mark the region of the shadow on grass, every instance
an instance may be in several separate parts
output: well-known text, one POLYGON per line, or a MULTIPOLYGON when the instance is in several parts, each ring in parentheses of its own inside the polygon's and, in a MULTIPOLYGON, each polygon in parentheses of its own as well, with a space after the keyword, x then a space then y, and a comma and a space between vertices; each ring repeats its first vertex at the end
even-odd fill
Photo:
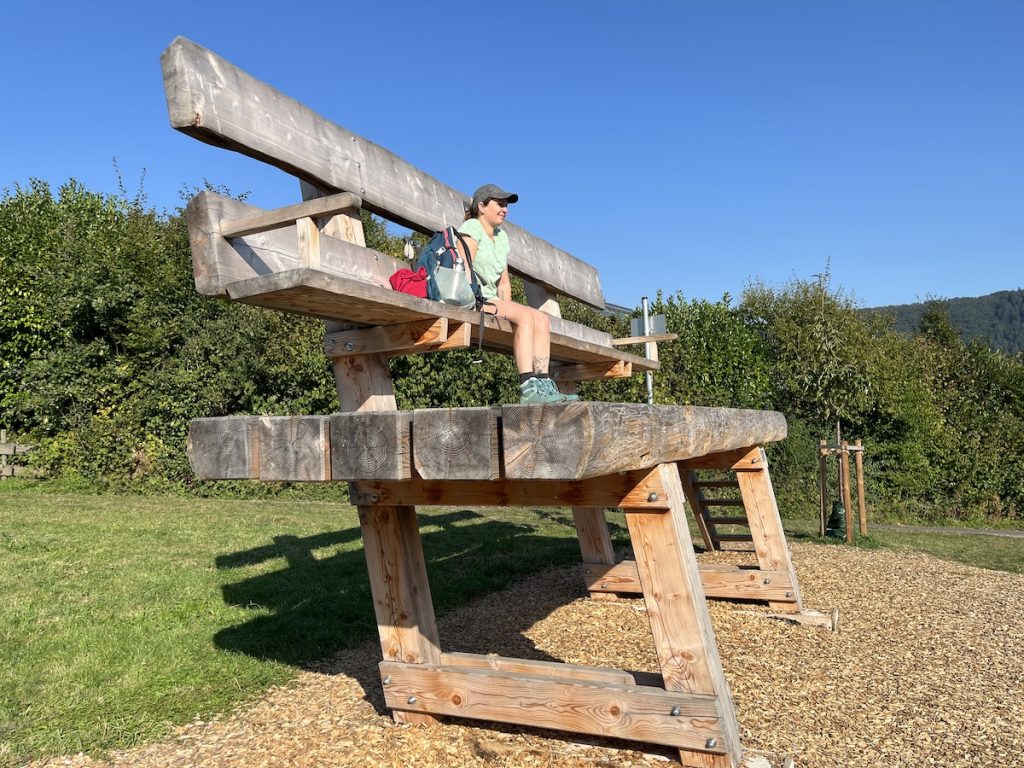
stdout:
MULTIPOLYGON (((357 527, 307 537, 279 536, 262 546, 217 557, 218 569, 234 569, 280 561, 282 566, 222 587, 225 603, 260 612, 254 618, 216 633, 214 643, 219 648, 305 668, 332 653, 376 637, 376 621, 359 531, 357 527)), ((559 518, 566 536, 543 535, 537 526, 490 519, 471 510, 446 510, 420 515, 423 546, 435 609, 439 613, 475 597, 509 586, 512 582, 549 565, 579 561, 579 551, 571 523, 559 518)), ((513 628, 516 638, 503 638, 506 649, 512 640, 513 650, 523 657, 545 659, 521 633, 563 602, 534 594, 516 615, 513 628)), ((580 595, 586 594, 581 578, 580 595)), ((551 518, 544 524, 551 529, 551 518)))

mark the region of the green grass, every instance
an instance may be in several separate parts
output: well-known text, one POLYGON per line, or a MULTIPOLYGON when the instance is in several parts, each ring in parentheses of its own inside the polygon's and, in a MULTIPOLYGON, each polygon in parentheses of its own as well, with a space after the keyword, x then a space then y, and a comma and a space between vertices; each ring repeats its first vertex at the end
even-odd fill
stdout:
MULTIPOLYGON (((949 527, 947 533, 928 533, 883 529, 869 526, 869 536, 858 537, 855 545, 866 548, 882 547, 899 551, 914 551, 927 553, 942 559, 978 567, 1024 574, 1024 538, 1003 537, 972 533, 970 528, 958 527, 949 527)), ((784 526, 790 539, 796 541, 814 541, 846 545, 833 539, 822 539, 818 537, 818 522, 814 520, 786 520, 784 526)))
MULTIPOLYGON (((172 497, 104 496, 5 489, 0 483, 0 590, 6 607, 0 612, 0 767, 42 756, 83 751, 94 754, 158 737, 175 724, 226 710, 295 675, 297 667, 377 635, 355 509, 346 504, 321 502, 234 501, 172 497)), ((421 525, 434 600, 439 612, 550 564, 579 560, 570 512, 508 508, 497 510, 427 510, 421 525)))
MULTIPOLYGON (((5 482, 0 483, 0 676, 0 766, 13 766, 35 757, 83 751, 95 754, 159 737, 174 725, 229 709, 294 676, 298 668, 342 648, 377 636, 355 510, 344 503, 292 500, 237 500, 94 495, 5 482)), ((424 511, 422 533, 434 600, 439 612, 549 565, 578 561, 578 550, 569 510, 500 509, 424 511)), ((923 551, 978 566, 1024 573, 1024 539, 875 531, 858 545, 923 551)), ((792 540, 817 540, 814 520, 786 522, 792 540)), ((620 516, 613 516, 618 544, 625 542, 620 516)))

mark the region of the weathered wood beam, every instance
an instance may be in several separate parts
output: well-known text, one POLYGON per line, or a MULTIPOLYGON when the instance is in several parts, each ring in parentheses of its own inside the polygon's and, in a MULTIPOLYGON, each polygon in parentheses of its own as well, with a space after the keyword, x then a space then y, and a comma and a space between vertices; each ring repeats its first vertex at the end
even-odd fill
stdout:
POLYGON ((23 455, 28 453, 35 449, 35 445, 10 442, 0 442, 0 456, 8 456, 23 455))
MULTIPOLYGON (((196 290, 203 295, 226 297, 228 284, 254 277, 299 268, 301 264, 298 230, 294 222, 268 230, 234 236, 229 241, 221 228, 223 222, 258 220, 268 212, 233 199, 210 192, 202 192, 190 201, 185 212, 191 247, 196 290)), ((407 264, 387 255, 323 232, 320 236, 320 271, 363 282, 389 288, 389 276, 407 264)))
MULTIPOLYGON (((258 220, 265 212, 236 200, 208 192, 202 192, 189 203, 185 215, 189 231, 196 288, 201 294, 225 297, 230 283, 272 273, 297 269, 303 266, 298 225, 294 222, 282 227, 228 240, 221 230, 222 219, 258 220)), ((320 271, 352 279, 385 289, 394 296, 403 295, 390 290, 389 276, 408 263, 334 235, 339 234, 334 227, 325 227, 319 236, 320 271)), ((553 315, 551 322, 554 333, 610 348, 610 334, 553 315)), ((351 208, 349 216, 338 216, 331 220, 351 221, 359 212, 351 208)), ((317 198, 301 205, 329 198, 317 198)), ((363 322, 379 324, 372 318, 363 322)), ((627 360, 628 355, 613 353, 627 360)), ((331 320, 331 316, 317 315, 331 320)))
POLYGON ((687 470, 706 470, 710 469, 729 470, 736 472, 747 471, 759 471, 763 469, 764 465, 760 456, 756 451, 759 447, 758 442, 751 442, 748 446, 710 453, 685 459, 679 462, 680 471, 687 470))
POLYGON ((615 346, 623 346, 635 344, 665 342, 677 339, 679 335, 672 333, 664 333, 660 334, 655 334, 627 337, 613 339, 612 344, 615 346))
MULTIPOLYGON (((468 197, 443 184, 386 149, 341 127, 193 42, 179 36, 163 53, 162 64, 170 124, 180 131, 212 145, 236 151, 276 166, 322 189, 348 191, 359 195, 368 209, 388 219, 428 233, 461 222, 468 197)), ((505 226, 512 246, 509 268, 557 291, 603 309, 605 305, 596 268, 511 224, 505 226)))
MULTIPOLYGON (((367 325, 396 324, 441 317, 478 326, 480 313, 396 292, 391 289, 319 270, 295 268, 252 277, 227 284, 225 291, 231 300, 332 320, 346 321, 367 325)), ((632 364, 634 371, 657 369, 659 363, 581 337, 598 333, 585 331, 585 326, 569 325, 569 321, 552 318, 551 351, 552 361, 612 364, 622 361, 632 364), (561 331, 581 334, 577 338, 561 331)), ((486 315, 484 347, 506 351, 512 350, 513 327, 505 318, 486 315)), ((322 243, 330 238, 322 237, 322 243)))
POLYGON ((592 363, 583 363, 572 365, 552 365, 550 372, 550 377, 560 384, 571 382, 585 381, 609 378, 624 378, 632 375, 632 363, 619 360, 614 362, 592 363))
POLYGON ((384 661, 380 665, 386 705, 391 708, 517 724, 640 741, 720 754, 725 751, 718 746, 725 740, 715 697, 666 691, 655 688, 488 670, 472 667, 463 668, 432 664, 403 664, 384 661), (708 750, 709 742, 717 746, 708 750))
MULTIPOLYGON (((705 597, 747 600, 776 601, 791 603, 799 602, 795 595, 792 575, 786 571, 766 571, 758 569, 741 569, 737 567, 700 565, 699 570, 705 597)), ((586 562, 581 566, 587 589, 592 592, 640 594, 642 589, 635 561, 625 560, 612 565, 586 562)))
POLYGON ((412 460, 411 434, 412 412, 363 411, 334 414, 330 418, 332 476, 334 480, 354 480, 368 477, 396 480, 410 479, 412 460))
POLYGON ((319 416, 293 416, 289 417, 260 417, 259 479, 266 481, 304 481, 319 482, 331 480, 330 458, 331 454, 330 437, 327 418, 319 416))
POLYGON ((471 668, 516 674, 539 675, 551 678, 562 678, 571 680, 599 682, 632 686, 637 684, 635 673, 615 669, 583 666, 564 663, 503 657, 495 654, 441 653, 440 664, 447 667, 471 668))
POLYGON ((222 417, 193 419, 190 424, 186 450, 191 467, 197 478, 202 480, 225 479, 259 479, 259 441, 260 430, 259 417, 251 416, 222 417))
POLYGON ((271 210, 243 215, 233 219, 224 220, 220 222, 219 230, 222 237, 231 238, 255 234, 275 229, 294 222, 301 218, 316 218, 330 216, 361 207, 361 200, 358 196, 348 193, 339 193, 271 210))
POLYGON ((427 480, 493 480, 501 476, 499 426, 500 409, 483 407, 479 408, 422 409, 414 410, 412 431, 416 471, 420 477, 427 480))
POLYGON ((443 318, 435 318, 391 325, 376 326, 343 331, 333 331, 325 334, 323 344, 325 354, 332 359, 353 355, 379 354, 394 355, 436 351, 443 348, 469 347, 471 340, 471 328, 469 324, 443 318))
POLYGON ((779 412, 684 406, 666 406, 589 402, 576 402, 543 406, 510 405, 502 407, 502 420, 505 475, 510 478, 580 479, 686 459, 746 446, 781 440, 786 436, 786 421, 779 412))
POLYGON ((354 504, 456 506, 514 506, 627 507, 658 512, 666 509, 665 493, 656 472, 643 470, 616 474, 584 481, 526 480, 463 481, 457 480, 424 480, 415 478, 402 482, 370 480, 350 484, 350 497, 354 504))

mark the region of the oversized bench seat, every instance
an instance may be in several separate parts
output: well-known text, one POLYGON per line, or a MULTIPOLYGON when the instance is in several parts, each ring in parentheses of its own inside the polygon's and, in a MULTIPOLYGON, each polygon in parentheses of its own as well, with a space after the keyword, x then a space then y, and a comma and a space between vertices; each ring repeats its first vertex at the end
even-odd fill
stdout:
MULTIPOLYGON (((190 431, 189 458, 198 477, 350 483, 350 499, 357 505, 382 650, 381 681, 387 704, 398 722, 429 724, 453 715, 645 741, 677 747, 683 765, 705 768, 737 768, 742 756, 737 720, 705 603, 705 595, 762 600, 777 608, 800 609, 799 591, 760 445, 786 437, 786 421, 780 413, 711 407, 589 403, 398 411, 386 361, 389 356, 467 347, 483 332, 484 347, 508 352, 513 328, 504 320, 463 310, 392 292, 386 280, 403 262, 366 247, 359 211, 366 210, 424 234, 461 221, 468 197, 422 172, 389 151, 335 124, 189 40, 177 38, 162 55, 165 90, 172 127, 201 141, 269 163, 299 178, 303 202, 268 212, 208 191, 196 196, 186 210, 197 290, 202 294, 325 319, 324 351, 332 360, 340 403, 339 414, 277 417, 238 415, 195 420, 190 431), (623 592, 643 595, 661 675, 441 651, 419 533, 417 505, 571 505, 583 556, 583 577, 595 600, 623 592), (757 557, 756 568, 698 567, 685 515, 694 472, 708 467, 735 472, 757 557), (616 563, 604 514, 607 506, 624 509, 636 559, 616 563)), ((558 296, 567 296, 599 309, 605 305, 596 268, 510 223, 510 270, 524 280, 528 303, 552 316, 552 376, 565 392, 583 381, 658 369, 652 337, 617 341, 647 343, 645 357, 623 351, 608 334, 561 318, 558 296)))

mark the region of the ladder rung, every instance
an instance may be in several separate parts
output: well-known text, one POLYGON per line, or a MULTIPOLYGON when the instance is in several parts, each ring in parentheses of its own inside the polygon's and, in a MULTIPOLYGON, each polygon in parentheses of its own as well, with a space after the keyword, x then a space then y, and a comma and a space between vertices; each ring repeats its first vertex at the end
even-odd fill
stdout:
POLYGON ((691 484, 696 488, 738 488, 739 486, 738 481, 732 480, 734 481, 695 481, 691 484))
POLYGON ((705 520, 715 525, 738 525, 749 526, 749 520, 745 517, 709 517, 705 520))
POLYGON ((748 534, 719 534, 712 537, 714 541, 737 542, 752 542, 752 536, 748 534))
POLYGON ((704 498, 701 500, 704 505, 711 506, 743 506, 743 499, 720 499, 704 498))

